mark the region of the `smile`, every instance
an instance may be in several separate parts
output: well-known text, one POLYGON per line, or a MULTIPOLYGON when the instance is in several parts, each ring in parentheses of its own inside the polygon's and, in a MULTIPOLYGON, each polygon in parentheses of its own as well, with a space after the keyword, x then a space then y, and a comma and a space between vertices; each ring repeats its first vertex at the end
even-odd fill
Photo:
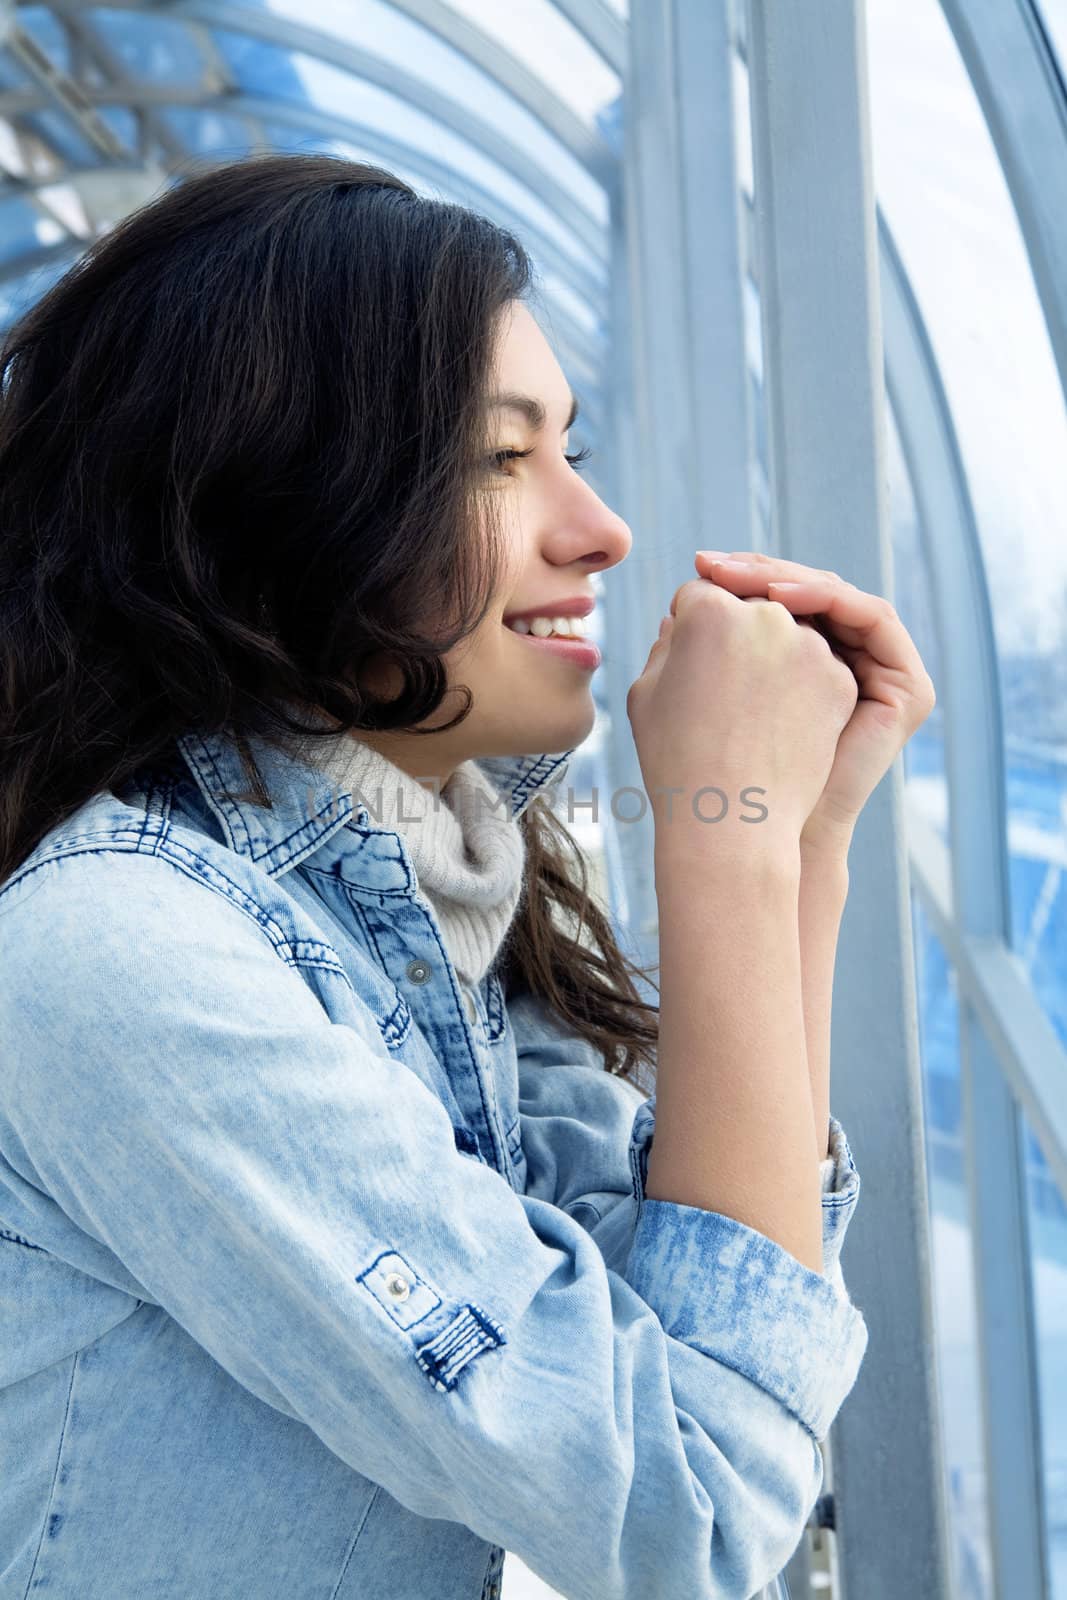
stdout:
POLYGON ((542 635, 532 632, 524 633, 510 625, 504 625, 528 646, 544 652, 551 652, 571 661, 587 670, 595 670, 601 663, 601 653, 595 641, 574 635, 542 635))

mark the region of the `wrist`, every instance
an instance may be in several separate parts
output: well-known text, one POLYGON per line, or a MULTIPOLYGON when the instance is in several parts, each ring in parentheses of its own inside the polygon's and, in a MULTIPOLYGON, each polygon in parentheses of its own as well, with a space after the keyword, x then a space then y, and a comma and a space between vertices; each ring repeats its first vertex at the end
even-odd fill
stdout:
POLYGON ((667 828, 656 832, 654 844, 654 867, 656 890, 677 888, 691 895, 695 886, 703 883, 741 880, 756 885, 779 885, 799 890, 803 863, 799 842, 795 835, 775 838, 703 833, 696 836, 667 828))
POLYGON ((828 868, 837 867, 847 875, 848 867, 848 856, 855 825, 822 821, 805 824, 799 839, 799 851, 803 863, 822 863, 828 868))

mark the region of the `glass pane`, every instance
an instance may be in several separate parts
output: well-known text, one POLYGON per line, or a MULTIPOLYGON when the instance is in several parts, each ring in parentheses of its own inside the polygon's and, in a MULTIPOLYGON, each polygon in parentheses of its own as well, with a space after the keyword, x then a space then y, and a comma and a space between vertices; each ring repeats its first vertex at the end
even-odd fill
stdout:
POLYGON ((40 298, 74 263, 81 251, 79 247, 72 250, 70 254, 39 268, 24 276, 0 284, 0 330, 4 330, 20 315, 40 298))
POLYGON ((66 32, 50 9, 42 4, 18 7, 18 22, 33 38, 35 42, 55 66, 65 73, 71 70, 70 50, 66 32))
POLYGON ((1015 950, 1044 1009, 1062 1042, 1067 1043, 1067 799, 1064 790, 1064 764, 1054 767, 1052 762, 1027 764, 1017 759, 1008 771, 1012 808, 1011 847, 1011 884, 1013 939, 1015 950))
POLYGON ((95 7, 86 14, 102 36, 109 51, 114 54, 133 77, 171 86, 191 87, 202 83, 206 75, 207 60, 196 31, 180 21, 157 14, 148 15, 126 8, 119 10, 95 7))
POLYGON ((220 159, 238 159, 249 152, 252 142, 252 124, 249 119, 230 114, 207 107, 174 106, 163 109, 159 114, 160 119, 193 155, 210 155, 220 159))
MULTIPOLYGON (((894 413, 886 403, 887 468, 893 564, 893 602, 916 645, 937 690, 941 680, 941 655, 931 607, 929 572, 920 538, 917 512, 894 413)), ((909 812, 913 809, 939 834, 944 844, 948 846, 948 805, 945 760, 943 709, 940 703, 903 748, 906 802, 909 812)))
MULTIPOLYGON (((604 199, 597 183, 536 116, 519 104, 499 83, 438 35, 382 0, 261 0, 266 9, 362 48, 408 75, 413 75, 488 121, 574 192, 579 201, 598 216, 603 214, 604 199)), ((524 55, 523 65, 537 72, 537 62, 524 55)), ((545 94, 559 94, 554 76, 545 94)), ((560 70, 560 59, 550 58, 554 74, 560 70)), ((509 8, 506 33, 511 33, 512 13, 509 8)))
POLYGON ((127 105, 96 106, 96 114, 110 129, 131 154, 131 159, 138 159, 132 154, 138 149, 138 124, 136 115, 127 105))
MULTIPOLYGON (((550 0, 510 0, 506 7, 497 0, 451 0, 451 8, 484 30, 540 77, 579 115, 593 123, 598 112, 620 92, 620 78, 550 0)), ((625 12, 624 4, 613 7, 625 12)))
POLYGON ((26 90, 35 88, 35 81, 16 59, 14 59, 5 49, 0 52, 0 89, 13 89, 26 90))
POLYGON ((56 243, 64 237, 65 231, 54 219, 46 216, 34 205, 21 196, 0 202, 0 263, 8 263, 29 252, 35 252, 42 247, 56 243))
MULTIPOLYGON (((946 387, 970 484, 992 603, 1004 713, 1012 883, 1027 902, 1048 860, 1062 861, 1067 799, 1067 501, 1063 493, 1063 463, 1067 458, 1067 413, 1022 238, 990 136, 946 21, 936 0, 870 0, 869 15, 874 167, 879 197, 917 294, 946 387)), ((1022 948, 1031 927, 1026 911, 1014 915, 1014 940, 1022 948)))
POLYGON ((275 97, 301 107, 311 107, 353 125, 348 131, 339 125, 336 135, 357 141, 359 125, 406 143, 482 186, 524 215, 568 254, 582 260, 588 255, 554 213, 522 184, 480 151, 404 100, 320 60, 289 52, 239 34, 217 32, 212 36, 241 88, 254 95, 275 97))
POLYGON ((1054 49, 1058 56, 1061 73, 1067 78, 1067 0, 1038 0, 1038 8, 1054 49))
POLYGON ((1028 1206, 1041 1411, 1048 1534, 1048 1558, 1051 1600, 1062 1600, 1067 1594, 1067 1205, 1043 1158, 1037 1159, 1038 1145, 1024 1113, 1021 1118, 1026 1156, 1028 1206))
POLYGON ((959 1067, 957 979, 927 919, 918 895, 911 893, 920 1048, 922 1067, 938 1375, 955 1593, 959 1600, 992 1600, 991 1563, 985 1507, 986 1481, 982 1432, 971 1234, 964 1178, 959 1067))
POLYGON ((99 161, 99 151, 89 140, 80 134, 70 117, 58 110, 44 109, 23 115, 20 119, 20 125, 39 136, 49 148, 57 152, 64 160, 81 165, 96 165, 99 161))

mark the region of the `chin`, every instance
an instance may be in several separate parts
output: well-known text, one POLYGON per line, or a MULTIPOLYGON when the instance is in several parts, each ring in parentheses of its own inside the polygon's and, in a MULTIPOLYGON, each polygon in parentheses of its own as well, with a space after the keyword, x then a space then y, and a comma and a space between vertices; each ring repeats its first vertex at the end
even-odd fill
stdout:
POLYGON ((562 753, 580 745, 592 731, 596 718, 596 705, 590 692, 585 699, 585 703, 571 709, 557 718, 545 717, 538 719, 538 725, 523 742, 523 751, 531 753, 562 753))

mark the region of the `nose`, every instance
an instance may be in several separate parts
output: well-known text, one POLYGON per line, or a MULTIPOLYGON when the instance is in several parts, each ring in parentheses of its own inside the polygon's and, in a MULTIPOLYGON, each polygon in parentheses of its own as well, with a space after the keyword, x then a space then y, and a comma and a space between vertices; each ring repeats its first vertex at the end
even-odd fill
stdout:
POLYGON ((623 518, 614 512, 589 487, 589 502, 579 516, 570 522, 564 538, 572 553, 569 559, 580 561, 591 570, 604 571, 620 563, 628 555, 633 543, 631 530, 623 518))

